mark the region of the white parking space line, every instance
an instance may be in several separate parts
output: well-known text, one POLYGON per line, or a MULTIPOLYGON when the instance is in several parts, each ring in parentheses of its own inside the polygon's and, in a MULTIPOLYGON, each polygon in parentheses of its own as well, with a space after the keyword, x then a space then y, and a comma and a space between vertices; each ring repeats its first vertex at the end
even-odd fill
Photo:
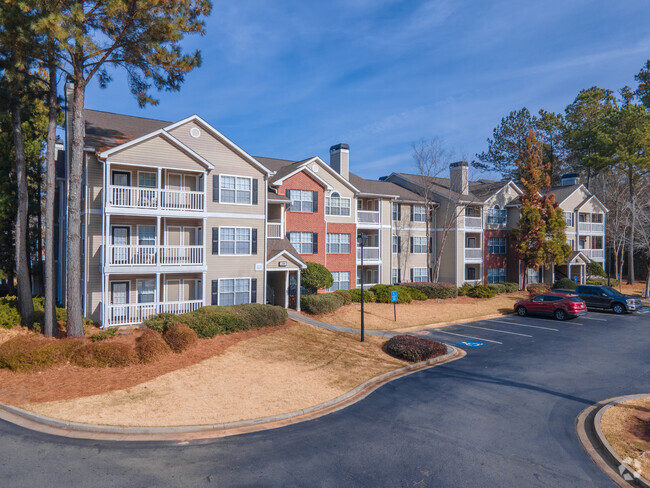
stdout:
POLYGON ((499 320, 487 320, 484 322, 491 322, 504 324, 520 326, 525 327, 534 328, 553 331, 559 331, 559 329, 534 325, 524 324, 514 322, 499 320))
POLYGON ((534 337, 532 336, 527 334, 523 334, 519 333, 500 330, 499 329, 489 328, 476 326, 464 324, 462 324, 464 327, 468 327, 486 330, 489 331, 504 333, 508 334, 521 336, 528 337, 534 337))
POLYGON ((600 318, 596 318, 590 315, 585 315, 587 316, 582 316, 578 318, 585 318, 590 320, 599 321, 608 321, 608 319, 600 318))
POLYGON ((498 344, 502 344, 504 343, 495 340, 491 340, 477 337, 460 334, 438 330, 434 330, 436 331, 429 331, 430 334, 439 333, 448 334, 456 336, 469 338, 481 341, 489 342, 498 344))

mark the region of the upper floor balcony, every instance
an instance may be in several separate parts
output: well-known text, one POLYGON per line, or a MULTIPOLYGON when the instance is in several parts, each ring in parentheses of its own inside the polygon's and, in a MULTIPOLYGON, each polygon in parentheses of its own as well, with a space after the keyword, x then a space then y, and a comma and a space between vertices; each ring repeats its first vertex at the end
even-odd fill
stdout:
POLYGON ((578 232, 581 234, 604 234, 605 230, 604 218, 604 214, 600 213, 579 213, 578 218, 578 232))
POLYGON ((114 245, 112 244, 107 246, 106 265, 111 266, 148 266, 174 266, 178 267, 189 266, 204 266, 204 245, 158 245, 114 245))
POLYGON ((466 207, 462 217, 465 229, 470 229, 477 230, 483 228, 483 222, 482 211, 481 207, 474 207, 470 206, 466 207))
POLYGON ((122 208, 144 210, 162 210, 176 212, 203 212, 205 209, 205 193, 202 191, 194 191, 174 189, 141 187, 114 185, 108 185, 108 193, 107 206, 114 208, 122 208))
POLYGON ((280 239, 284 238, 283 226, 283 222, 267 222, 267 238, 280 239))
MULTIPOLYGON (((363 252, 363 258, 364 262, 376 262, 381 261, 381 253, 379 247, 365 247, 364 245, 363 252)), ((357 247, 357 262, 361 262, 362 252, 361 248, 357 247)))
POLYGON ((359 224, 379 225, 381 221, 380 220, 380 212, 378 211, 361 210, 357 210, 357 220, 359 224))

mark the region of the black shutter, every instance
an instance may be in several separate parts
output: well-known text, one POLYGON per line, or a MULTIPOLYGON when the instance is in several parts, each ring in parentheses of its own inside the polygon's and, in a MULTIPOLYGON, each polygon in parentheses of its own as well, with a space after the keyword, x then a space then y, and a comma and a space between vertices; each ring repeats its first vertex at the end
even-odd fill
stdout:
POLYGON ((214 174, 216 175, 213 175, 213 201, 215 202, 219 202, 219 191, 220 179, 218 174, 214 174))
POLYGON ((410 217, 411 221, 414 221, 414 205, 411 205, 410 208, 410 217))
POLYGON ((410 253, 413 253, 414 251, 414 237, 410 237, 410 253))
POLYGON ((431 253, 433 252, 432 240, 432 236, 430 236, 429 239, 428 248, 428 252, 431 253))
POLYGON ((252 204, 257 206, 258 202, 258 180, 254 179, 252 183, 252 204))
POLYGON ((211 291, 211 304, 214 305, 218 305, 218 280, 212 280, 211 291))
POLYGON ((397 214, 398 219, 397 220, 401 221, 401 203, 398 203, 397 206, 398 211, 397 214))
POLYGON ((251 278, 251 303, 257 303, 257 279, 253 278, 252 280, 251 278))
MULTIPOLYGON (((289 202, 285 204, 285 210, 287 211, 291 211, 292 204, 290 203, 292 202, 289 202)), ((291 191, 292 190, 288 189, 285 192, 285 196, 289 199, 291 199, 290 193, 291 191)))
POLYGON ((414 269, 412 267, 410 270, 410 281, 413 282, 414 273, 414 269))
POLYGON ((401 270, 399 267, 397 270, 397 282, 400 283, 401 283, 401 270))
POLYGON ((318 254, 318 233, 313 233, 313 254, 318 254))
POLYGON ((220 228, 216 227, 212 229, 212 254, 219 254, 219 229, 220 228))
POLYGON ((314 213, 318 212, 318 193, 319 192, 315 191, 313 193, 313 211, 314 213))
POLYGON ((252 229, 252 233, 251 252, 253 254, 257 254, 257 236, 258 232, 256 228, 252 229))
POLYGON ((397 249, 398 253, 400 253, 402 252, 401 243, 401 236, 397 236, 397 242, 398 244, 397 249))

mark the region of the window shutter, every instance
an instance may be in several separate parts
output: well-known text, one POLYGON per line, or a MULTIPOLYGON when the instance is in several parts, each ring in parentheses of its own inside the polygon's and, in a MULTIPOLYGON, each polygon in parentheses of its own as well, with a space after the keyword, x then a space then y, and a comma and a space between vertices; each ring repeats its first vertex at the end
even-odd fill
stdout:
POLYGON ((218 305, 218 280, 212 280, 211 285, 211 305, 218 305))
POLYGON ((398 249, 398 253, 400 253, 402 252, 401 243, 401 236, 397 236, 398 249))
POLYGON ((213 175, 213 201, 215 202, 219 202, 219 191, 220 179, 218 174, 214 174, 216 175, 213 175))
POLYGON ((218 227, 214 227, 213 229, 212 227, 212 255, 219 254, 219 229, 218 227))
POLYGON ((410 217, 411 221, 414 221, 414 205, 411 205, 410 208, 410 217))
POLYGON ((401 270, 399 267, 397 270, 397 282, 400 283, 401 283, 401 270))
POLYGON ((401 221, 401 203, 399 203, 398 202, 397 207, 398 213, 397 211, 398 220, 401 221))
POLYGON ((257 279, 253 278, 252 280, 251 278, 251 303, 257 303, 257 279))
POLYGON ((285 196, 290 199, 291 198, 290 194, 291 190, 289 189, 288 188, 285 192, 285 196))
POLYGON ((428 252, 431 253, 433 252, 432 239, 431 235, 429 238, 428 247, 428 252))
POLYGON ((257 229, 253 228, 251 236, 252 240, 251 245, 251 253, 253 254, 257 254, 257 237, 258 233, 257 229))
POLYGON ((410 270, 410 281, 413 282, 414 280, 414 270, 412 267, 410 270))
POLYGON ((410 237, 410 252, 413 253, 414 251, 414 237, 410 237))
POLYGON ((318 233, 313 233, 313 254, 318 254, 318 233))
POLYGON ((319 192, 315 191, 313 193, 313 211, 314 213, 318 212, 318 193, 319 192))
POLYGON ((253 179, 252 184, 252 204, 257 206, 258 202, 258 181, 257 179, 253 179))

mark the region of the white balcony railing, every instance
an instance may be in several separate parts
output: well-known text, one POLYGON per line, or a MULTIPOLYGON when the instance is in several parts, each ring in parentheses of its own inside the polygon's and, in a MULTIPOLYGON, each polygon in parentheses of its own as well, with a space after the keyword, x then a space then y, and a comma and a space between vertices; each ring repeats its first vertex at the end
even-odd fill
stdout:
POLYGON ((268 223, 267 224, 267 238, 281 238, 283 237, 282 232, 282 224, 280 223, 274 223, 270 222, 268 223))
POLYGON ((477 217, 465 216, 464 219, 465 224, 465 228, 480 229, 482 228, 482 219, 481 217, 477 217))
MULTIPOLYGON (((380 260, 380 251, 379 247, 363 247, 363 257, 364 261, 376 261, 380 260)), ((357 248, 357 260, 360 261, 361 259, 361 248, 357 248)))
POLYGON ((481 259, 483 255, 483 251, 482 248, 466 248, 465 251, 465 258, 468 259, 481 259))
POLYGON ((161 313, 181 314, 191 312, 203 306, 203 300, 189 300, 191 301, 163 302, 157 304, 153 303, 119 304, 110 304, 107 308, 106 326, 119 326, 140 324, 152 316, 161 313))
POLYGON ((604 233, 604 223, 590 222, 579 222, 578 228, 579 232, 594 233, 604 233))
POLYGON ((141 209, 156 209, 186 211, 203 211, 205 207, 205 202, 204 193, 200 191, 189 191, 134 187, 130 186, 120 186, 110 185, 108 193, 110 198, 108 204, 115 207, 141 209))
POLYGON ((380 215, 378 211, 371 211, 357 210, 357 219, 359 223, 374 224, 380 224, 380 215))
POLYGON ((603 260, 604 258, 604 250, 602 249, 581 249, 580 252, 581 252, 591 259, 603 260))
POLYGON ((122 266, 145 266, 168 265, 204 265, 203 245, 181 246, 171 246, 167 245, 159 246, 140 246, 138 245, 128 246, 108 245, 107 265, 122 266))

